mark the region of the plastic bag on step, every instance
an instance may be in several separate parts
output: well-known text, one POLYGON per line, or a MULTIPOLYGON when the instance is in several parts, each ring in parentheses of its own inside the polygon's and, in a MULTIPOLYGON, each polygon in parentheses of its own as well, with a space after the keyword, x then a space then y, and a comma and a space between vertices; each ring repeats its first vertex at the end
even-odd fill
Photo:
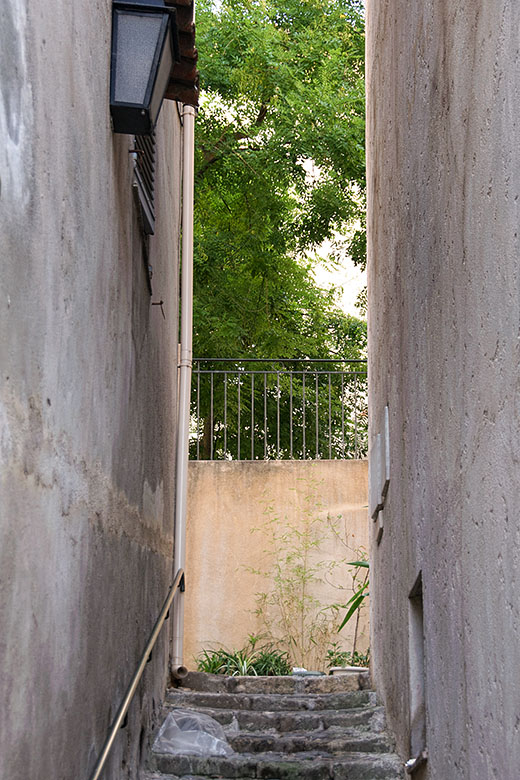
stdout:
POLYGON ((161 753, 174 754, 188 754, 202 756, 221 756, 226 757, 235 753, 228 743, 222 726, 215 720, 209 716, 198 712, 184 709, 175 709, 170 712, 161 726, 154 744, 154 750, 161 753))
POLYGON ((232 719, 229 724, 226 725, 225 729, 225 733, 227 734, 231 734, 238 733, 240 730, 239 724, 237 719, 235 715, 233 715, 232 719))

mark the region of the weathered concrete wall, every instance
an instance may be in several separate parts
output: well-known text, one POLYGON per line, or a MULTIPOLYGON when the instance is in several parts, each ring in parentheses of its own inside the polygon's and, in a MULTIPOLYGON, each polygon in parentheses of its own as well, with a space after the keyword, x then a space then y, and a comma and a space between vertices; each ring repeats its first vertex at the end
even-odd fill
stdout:
POLYGON ((369 328, 371 437, 386 403, 390 411, 391 482, 384 512, 384 533, 380 546, 374 544, 372 582, 372 644, 376 680, 403 757, 409 753, 408 595, 420 570, 423 578, 428 777, 443 780, 517 777, 520 760, 518 720, 520 649, 520 547, 518 513, 520 442, 519 406, 520 320, 520 158, 518 154, 520 87, 518 37, 520 6, 508 0, 494 2, 367 0, 369 248, 369 328))
MULTIPOLYGON (((86 778, 167 591, 172 565, 174 418, 176 403, 177 261, 180 168, 180 131, 175 107, 166 104, 159 122, 156 194, 157 230, 149 245, 155 298, 164 300, 165 321, 159 307, 151 307, 142 254, 142 240, 132 193, 131 138, 111 133, 108 109, 110 2, 4 0, 0 13, 0 250, 2 261, 0 291, 0 679, 0 776, 6 780, 86 778)), ((106 778, 133 776, 146 728, 164 690, 168 642, 165 634, 130 712, 127 730, 119 734, 106 778)))
MULTIPOLYGON (((367 461, 294 461, 230 462, 192 461, 189 465, 189 486, 186 570, 189 596, 186 600, 186 620, 185 659, 190 668, 194 667, 193 658, 203 649, 222 645, 232 650, 245 646, 249 633, 262 634, 265 626, 254 612, 257 605, 256 593, 270 591, 274 580, 253 573, 250 569, 270 570, 273 564, 268 535, 259 530, 275 518, 278 529, 287 522, 304 533, 306 518, 317 518, 317 534, 324 539, 314 556, 314 562, 354 560, 357 548, 368 550, 367 506, 367 461), (328 514, 337 524, 339 539, 330 529, 326 519, 328 514)), ((315 577, 324 576, 333 584, 313 584, 312 592, 323 605, 345 601, 352 595, 350 568, 341 564, 328 575, 323 565, 315 577), (338 591, 339 584, 347 590, 338 591)), ((347 650, 351 649, 354 625, 351 621, 340 634, 334 634, 333 639, 347 650)), ((368 609, 361 614, 359 650, 368 647, 368 609)))

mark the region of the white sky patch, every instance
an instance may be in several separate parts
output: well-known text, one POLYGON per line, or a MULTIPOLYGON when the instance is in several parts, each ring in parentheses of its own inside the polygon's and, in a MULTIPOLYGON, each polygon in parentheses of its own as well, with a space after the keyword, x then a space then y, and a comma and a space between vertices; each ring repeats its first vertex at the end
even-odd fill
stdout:
MULTIPOLYGON (((318 263, 314 270, 315 279, 319 286, 328 289, 332 287, 342 288, 342 291, 338 298, 338 306, 346 313, 358 317, 362 316, 355 305, 357 297, 366 284, 366 271, 363 271, 354 265, 350 258, 346 258, 340 266, 333 268, 327 267, 318 263)), ((327 241, 318 251, 318 255, 326 257, 330 246, 327 241)))
MULTIPOLYGON (((338 305, 345 313, 359 317, 363 316, 355 304, 359 294, 366 285, 366 272, 355 266, 350 257, 345 257, 342 263, 336 264, 335 267, 330 267, 330 263, 317 264, 314 269, 314 274, 317 284, 321 287, 328 289, 332 287, 341 288, 338 300, 338 305)), ((320 177, 320 170, 311 159, 303 161, 303 166, 306 172, 306 176, 309 183, 313 183, 320 177)), ((325 241, 317 251, 317 255, 326 259, 331 254, 332 246, 330 241, 325 241)))

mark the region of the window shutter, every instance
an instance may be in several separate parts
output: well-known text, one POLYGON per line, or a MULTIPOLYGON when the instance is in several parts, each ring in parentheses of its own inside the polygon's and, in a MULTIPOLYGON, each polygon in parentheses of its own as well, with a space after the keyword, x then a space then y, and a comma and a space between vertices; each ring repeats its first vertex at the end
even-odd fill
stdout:
POLYGON ((155 130, 149 135, 137 135, 134 137, 135 163, 135 185, 137 192, 143 223, 143 229, 146 234, 153 234, 155 226, 154 188, 155 178, 155 145, 156 147, 155 130))

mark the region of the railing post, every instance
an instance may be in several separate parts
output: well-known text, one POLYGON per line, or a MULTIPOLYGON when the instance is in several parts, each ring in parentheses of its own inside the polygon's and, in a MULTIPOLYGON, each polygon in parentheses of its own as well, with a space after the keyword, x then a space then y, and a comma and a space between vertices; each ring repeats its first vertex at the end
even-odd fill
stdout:
POLYGON ((303 370, 302 375, 302 435, 302 448, 303 460, 307 459, 306 458, 306 417, 305 384, 305 370, 303 370))
POLYGON ((255 399, 254 394, 254 374, 255 373, 251 372, 251 458, 252 462, 255 458, 254 457, 254 403, 255 399))
POLYGON ((237 460, 240 461, 241 459, 241 389, 240 374, 238 374, 237 393, 238 408, 237 415, 237 460))
POLYGON ((290 392, 290 410, 289 414, 290 424, 290 459, 293 459, 293 376, 292 371, 289 372, 290 392))
POLYGON ((197 439, 196 446, 196 456, 197 462, 200 458, 200 363, 197 362, 196 377, 197 375, 197 409, 196 413, 197 417, 196 424, 196 435, 197 439))
POLYGON ((227 454, 227 372, 224 372, 224 458, 227 454))
POLYGON ((264 459, 267 459, 267 372, 264 372, 264 459))
POLYGON ((214 394, 214 372, 212 371, 210 375, 210 460, 213 460, 213 444, 214 422, 213 414, 214 394))
POLYGON ((320 458, 319 457, 319 398, 318 383, 319 375, 316 369, 315 376, 315 430, 316 444, 315 448, 316 452, 316 459, 320 458))
POLYGON ((277 443, 276 456, 278 460, 280 456, 280 375, 278 370, 276 375, 277 383, 277 443))

